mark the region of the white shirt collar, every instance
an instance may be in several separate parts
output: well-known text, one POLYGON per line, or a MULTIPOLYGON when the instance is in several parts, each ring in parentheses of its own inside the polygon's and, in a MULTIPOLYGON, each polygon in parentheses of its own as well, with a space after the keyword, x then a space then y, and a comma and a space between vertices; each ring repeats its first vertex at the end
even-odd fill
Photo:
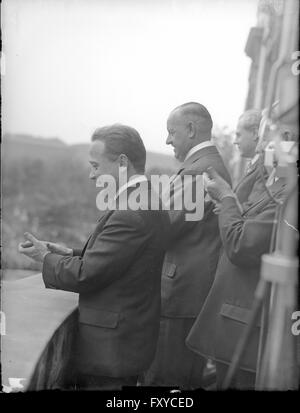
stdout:
POLYGON ((250 164, 253 165, 258 161, 260 155, 258 154, 257 154, 250 160, 250 164))
POLYGON ((135 175, 131 177, 130 177, 127 183, 121 186, 118 191, 114 199, 115 201, 120 195, 120 194, 129 188, 129 187, 134 186, 138 183, 142 182, 147 181, 147 177, 144 175, 135 175))
POLYGON ((189 158, 195 153, 200 150, 206 147, 215 146, 211 140, 206 141, 202 142, 195 146, 190 149, 187 154, 184 161, 185 161, 189 158))
POLYGON ((273 168, 269 175, 269 176, 266 182, 266 186, 268 187, 275 183, 279 178, 280 177, 276 176, 276 168, 273 168))

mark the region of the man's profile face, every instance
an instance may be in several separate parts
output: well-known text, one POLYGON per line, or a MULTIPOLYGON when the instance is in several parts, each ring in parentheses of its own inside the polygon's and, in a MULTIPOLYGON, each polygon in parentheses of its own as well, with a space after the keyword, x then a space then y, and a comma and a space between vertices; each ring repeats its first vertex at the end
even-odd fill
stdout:
POLYGON ((249 130, 244 127, 243 120, 241 119, 238 123, 236 131, 236 138, 234 143, 236 144, 240 152, 240 155, 245 158, 253 158, 255 154, 255 151, 257 143, 257 133, 254 131, 249 130))
POLYGON ((180 115, 179 111, 173 111, 170 115, 167 121, 167 125, 168 135, 166 142, 167 145, 172 145, 174 149, 174 153, 175 157, 181 162, 183 162, 188 152, 191 147, 191 143, 190 139, 188 135, 188 129, 184 117, 180 115))
POLYGON ((89 152, 89 162, 91 166, 91 171, 89 176, 92 180, 96 182, 97 178, 102 175, 110 175, 114 177, 118 181, 119 164, 118 160, 111 160, 107 155, 105 147, 105 143, 101 141, 94 141, 91 145, 89 152))

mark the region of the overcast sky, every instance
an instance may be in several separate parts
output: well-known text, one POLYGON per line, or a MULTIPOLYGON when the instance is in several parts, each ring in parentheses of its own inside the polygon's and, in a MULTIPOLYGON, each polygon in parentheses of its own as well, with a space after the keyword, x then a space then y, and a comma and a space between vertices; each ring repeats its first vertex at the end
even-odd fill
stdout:
POLYGON ((197 101, 206 105, 212 115, 215 125, 234 127, 238 116, 243 110, 248 87, 250 60, 243 52, 250 28, 256 24, 257 0, 2 0, 2 23, 3 49, 5 56, 5 74, 2 78, 2 112, 3 132, 27 133, 47 137, 58 137, 69 143, 88 142, 95 127, 117 122, 128 124, 137 128, 143 137, 147 149, 172 153, 171 148, 166 148, 166 118, 173 107, 188 101, 197 101))

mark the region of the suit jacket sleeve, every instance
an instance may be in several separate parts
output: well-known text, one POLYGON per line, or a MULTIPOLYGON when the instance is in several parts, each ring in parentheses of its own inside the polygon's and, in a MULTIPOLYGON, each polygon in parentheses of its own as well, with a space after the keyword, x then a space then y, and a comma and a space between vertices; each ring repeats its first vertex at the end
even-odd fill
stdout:
POLYGON ((240 266, 259 266, 262 254, 269 252, 274 216, 275 216, 275 205, 271 202, 267 205, 258 214, 255 218, 244 218, 241 214, 235 199, 231 197, 225 197, 222 202, 221 211, 219 215, 219 225, 221 237, 224 249, 228 257, 233 264, 240 266))
POLYGON ((82 249, 75 249, 74 247, 73 252, 73 256, 80 256, 82 251, 82 249))
POLYGON ((146 231, 145 225, 141 217, 136 213, 129 211, 118 211, 112 214, 112 215, 96 238, 92 246, 87 248, 83 256, 63 257, 50 253, 45 257, 43 267, 43 277, 46 288, 53 288, 80 293, 87 292, 105 287, 112 283, 122 275, 130 265, 147 241, 149 237, 149 231, 146 231))

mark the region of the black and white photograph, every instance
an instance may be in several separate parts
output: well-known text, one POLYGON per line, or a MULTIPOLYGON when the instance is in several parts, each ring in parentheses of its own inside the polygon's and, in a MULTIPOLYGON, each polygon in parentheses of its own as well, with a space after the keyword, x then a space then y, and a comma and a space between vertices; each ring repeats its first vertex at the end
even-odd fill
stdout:
POLYGON ((0 306, 1 372, 0 393, 73 392, 103 392, 102 407, 148 408, 163 407, 200 407, 202 392, 292 392, 300 389, 300 301, 298 271, 298 210, 299 80, 300 67, 299 0, 1 0, 1 293, 0 306))

